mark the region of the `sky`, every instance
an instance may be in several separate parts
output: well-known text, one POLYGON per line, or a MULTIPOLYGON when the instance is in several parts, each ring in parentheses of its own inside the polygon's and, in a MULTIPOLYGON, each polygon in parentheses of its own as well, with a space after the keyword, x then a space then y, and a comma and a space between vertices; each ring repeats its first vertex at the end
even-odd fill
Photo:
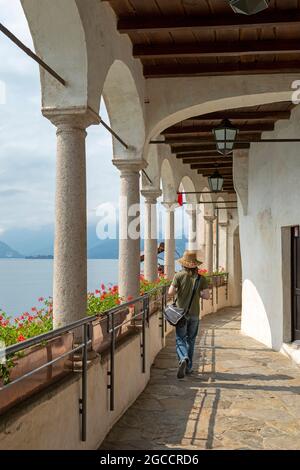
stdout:
MULTIPOLYGON (((12 248, 30 250, 30 238, 40 244, 47 233, 53 231, 54 209, 56 141, 55 128, 41 113, 41 96, 38 65, 0 32, 0 181, 0 240, 16 244, 12 248), (1 99, 3 87, 5 88, 5 100, 1 99)), ((105 202, 117 204, 119 192, 119 172, 112 164, 112 143, 110 134, 101 126, 92 126, 88 129, 87 146, 87 182, 88 194, 87 207, 89 224, 93 225, 97 222, 96 209, 99 204, 105 202)), ((31 35, 19 0, 0 0, 0 21, 29 47, 33 49, 31 35)), ((100 111, 102 118, 109 121, 103 102, 100 111)))
MULTIPOLYGON (((55 168, 56 150, 56 129, 41 113, 41 95, 38 65, 0 32, 0 213, 0 241, 5 242, 23 254, 47 254, 52 251, 54 226, 55 168)), ((119 171, 112 165, 112 140, 110 134, 101 126, 92 126, 88 128, 87 147, 87 207, 89 234, 88 243, 90 247, 97 243, 96 226, 100 219, 97 209, 100 204, 110 204, 117 208, 119 195, 119 171)), ((27 22, 19 0, 0 0, 0 21, 30 48, 34 50, 27 22)), ((182 226, 187 232, 187 222, 182 210, 176 210, 176 237, 182 237, 182 226)), ((160 215, 160 234, 165 220, 165 211, 159 203, 160 215)), ((104 103, 102 102, 100 111, 101 117, 109 123, 104 103)), ((143 197, 141 208, 143 220, 143 197)))

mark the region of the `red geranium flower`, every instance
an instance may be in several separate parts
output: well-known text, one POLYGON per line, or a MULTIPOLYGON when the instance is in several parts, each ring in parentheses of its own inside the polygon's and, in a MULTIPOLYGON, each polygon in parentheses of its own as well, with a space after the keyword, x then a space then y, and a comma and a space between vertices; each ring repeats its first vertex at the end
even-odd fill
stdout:
POLYGON ((26 340, 26 338, 21 334, 20 334, 17 339, 18 342, 21 342, 26 340))

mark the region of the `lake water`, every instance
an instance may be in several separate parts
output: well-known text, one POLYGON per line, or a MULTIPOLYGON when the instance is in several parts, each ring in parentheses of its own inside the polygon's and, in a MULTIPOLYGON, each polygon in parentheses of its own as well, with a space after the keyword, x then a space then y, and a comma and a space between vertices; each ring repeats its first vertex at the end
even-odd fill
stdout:
MULTIPOLYGON (((0 262, 0 308, 8 314, 12 316, 17 316, 26 311, 30 310, 34 306, 38 306, 38 297, 48 297, 52 295, 53 260, 36 260, 2 259, 0 262)), ((109 283, 116 284, 118 277, 118 260, 88 260, 88 291, 96 290, 100 285, 109 283)))

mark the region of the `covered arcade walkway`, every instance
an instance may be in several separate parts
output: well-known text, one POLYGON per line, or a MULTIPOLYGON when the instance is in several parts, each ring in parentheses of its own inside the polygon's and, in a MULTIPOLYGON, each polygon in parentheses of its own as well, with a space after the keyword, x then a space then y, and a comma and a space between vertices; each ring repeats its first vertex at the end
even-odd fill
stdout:
POLYGON ((300 369, 279 353, 269 350, 259 343, 240 333, 240 313, 237 309, 229 308, 215 314, 207 315, 202 322, 202 333, 197 345, 196 354, 195 374, 179 382, 176 378, 176 359, 174 353, 174 336, 169 337, 167 345, 158 356, 152 369, 151 380, 144 392, 114 427, 102 445, 101 449, 207 449, 300 449, 300 369))

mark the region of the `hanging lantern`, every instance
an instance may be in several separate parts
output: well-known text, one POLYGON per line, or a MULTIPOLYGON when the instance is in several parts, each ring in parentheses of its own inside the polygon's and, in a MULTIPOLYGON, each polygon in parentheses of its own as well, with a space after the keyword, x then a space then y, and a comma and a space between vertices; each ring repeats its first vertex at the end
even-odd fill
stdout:
POLYGON ((221 124, 221 125, 213 129, 213 133, 216 141, 217 147, 218 152, 225 156, 229 155, 233 151, 234 143, 234 139, 235 141, 238 131, 238 129, 234 127, 228 119, 224 119, 221 124))
POLYGON ((208 177, 208 181, 210 188, 211 191, 214 192, 218 192, 222 191, 223 187, 224 180, 223 176, 219 173, 218 169, 216 169, 212 176, 208 177))
POLYGON ((268 8, 270 0, 229 0, 230 5, 234 12, 237 13, 241 14, 252 15, 264 10, 268 8))

